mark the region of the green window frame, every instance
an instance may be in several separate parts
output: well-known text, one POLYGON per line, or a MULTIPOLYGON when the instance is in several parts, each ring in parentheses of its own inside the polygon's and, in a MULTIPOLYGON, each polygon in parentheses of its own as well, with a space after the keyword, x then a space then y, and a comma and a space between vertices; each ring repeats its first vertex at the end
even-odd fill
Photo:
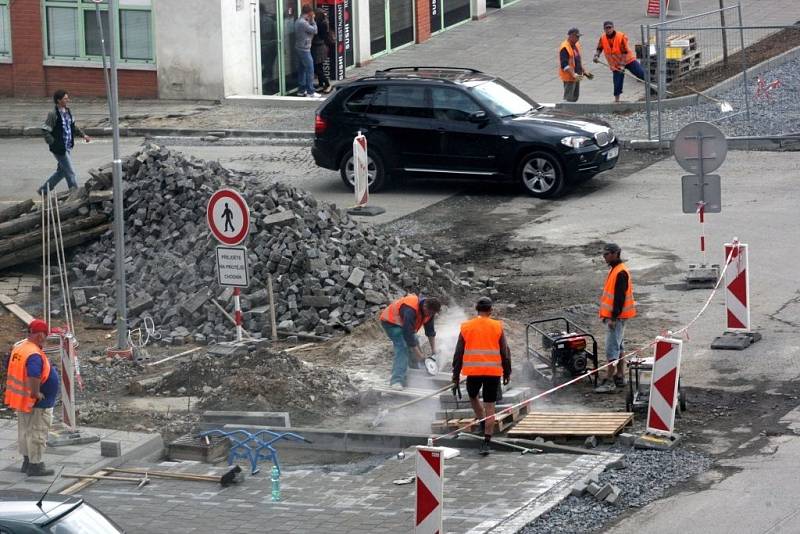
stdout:
POLYGON ((11 46, 10 21, 9 0, 0 0, 0 58, 11 57, 11 46))
MULTIPOLYGON (((46 58, 51 60, 100 61, 102 52, 96 20, 96 4, 91 0, 43 0, 43 21, 44 53, 46 58)), ((120 2, 118 20, 114 21, 117 46, 117 61, 123 64, 155 64, 155 51, 153 29, 152 0, 142 0, 136 1, 120 2)), ((107 0, 102 1, 100 9, 106 43, 108 38, 109 28, 108 6, 107 0)))

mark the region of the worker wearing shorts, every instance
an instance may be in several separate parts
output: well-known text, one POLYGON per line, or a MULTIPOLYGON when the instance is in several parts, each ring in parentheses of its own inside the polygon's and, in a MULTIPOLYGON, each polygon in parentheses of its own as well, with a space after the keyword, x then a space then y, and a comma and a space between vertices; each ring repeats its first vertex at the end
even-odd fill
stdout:
POLYGON ((504 385, 509 383, 511 374, 511 362, 510 351, 504 335, 502 322, 490 318, 492 310, 492 301, 487 297, 481 297, 476 304, 477 317, 462 324, 453 359, 453 375, 454 393, 459 387, 461 375, 465 375, 468 396, 477 420, 486 420, 480 425, 484 440, 479 453, 485 455, 491 452, 490 442, 493 433, 495 406, 501 386, 501 377, 504 385), (477 397, 482 390, 483 402, 477 397))

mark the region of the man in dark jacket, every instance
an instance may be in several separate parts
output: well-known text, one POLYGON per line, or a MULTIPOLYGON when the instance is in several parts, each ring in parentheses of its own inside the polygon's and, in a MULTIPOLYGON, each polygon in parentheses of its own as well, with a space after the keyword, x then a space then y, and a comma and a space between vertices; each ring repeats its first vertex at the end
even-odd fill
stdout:
POLYGON ((38 190, 40 195, 48 189, 53 190, 62 179, 66 179, 69 188, 71 192, 77 191, 78 186, 75 172, 71 160, 70 153, 74 145, 74 136, 81 136, 87 144, 91 140, 89 136, 84 134, 75 123, 69 107, 69 95, 66 91, 59 89, 53 95, 55 106, 54 110, 50 111, 42 128, 45 140, 58 163, 56 170, 38 190))

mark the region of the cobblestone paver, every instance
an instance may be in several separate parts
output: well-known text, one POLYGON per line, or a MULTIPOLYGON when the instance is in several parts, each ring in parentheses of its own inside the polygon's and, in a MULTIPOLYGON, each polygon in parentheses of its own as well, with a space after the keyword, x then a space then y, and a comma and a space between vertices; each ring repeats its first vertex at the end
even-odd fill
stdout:
MULTIPOLYGON (((228 488, 220 488, 214 484, 155 479, 139 491, 128 485, 111 482, 96 483, 84 490, 82 495, 126 528, 138 533, 182 532, 192 533, 249 531, 350 533, 359 532, 408 533, 413 529, 414 503, 414 484, 396 485, 392 481, 414 475, 415 458, 413 449, 407 449, 405 459, 390 458, 367 472, 357 473, 347 472, 347 466, 329 466, 322 468, 285 468, 281 482, 282 498, 281 502, 272 502, 268 470, 228 488)), ((475 450, 462 450, 462 455, 445 463, 445 531, 456 533, 486 532, 529 510, 537 512, 536 502, 550 491, 613 460, 612 456, 524 455, 497 452, 487 458, 479 457, 475 450)), ((200 464, 188 469, 197 472, 208 472, 200 464)), ((517 529, 500 528, 491 532, 511 532, 517 529)))

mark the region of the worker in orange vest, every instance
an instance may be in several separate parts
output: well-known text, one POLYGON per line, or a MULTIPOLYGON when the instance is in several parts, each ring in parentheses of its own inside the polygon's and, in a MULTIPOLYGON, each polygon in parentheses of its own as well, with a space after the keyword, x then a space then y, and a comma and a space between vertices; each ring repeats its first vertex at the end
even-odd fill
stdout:
POLYGON ((599 40, 593 60, 597 64, 601 53, 603 53, 613 76, 613 92, 616 104, 620 101, 620 96, 623 91, 624 73, 626 69, 639 79, 644 80, 645 74, 641 65, 636 58, 635 51, 630 47, 627 35, 620 31, 616 31, 612 21, 604 21, 604 33, 599 40))
POLYGON ((579 89, 580 83, 584 77, 592 79, 593 75, 584 69, 581 56, 581 47, 579 41, 581 34, 577 28, 571 28, 568 32, 566 40, 562 42, 559 48, 559 76, 563 83, 564 91, 564 100, 568 102, 577 102, 579 95, 579 89))
POLYGON ((491 452, 490 444, 494 425, 495 406, 501 386, 501 376, 504 385, 509 383, 511 374, 511 355, 503 330, 503 322, 490 318, 493 304, 489 297, 481 297, 475 305, 478 316, 461 324, 460 333, 454 354, 452 366, 453 370, 452 380, 454 385, 454 393, 459 391, 461 374, 466 376, 466 388, 477 421, 486 418, 480 425, 480 431, 485 437, 479 453, 485 456, 491 452), (483 390, 483 404, 478 398, 478 393, 483 390))
POLYGON ((432 354, 436 354, 434 318, 441 308, 441 302, 436 298, 431 297, 425 298, 410 294, 395 301, 382 311, 380 319, 383 328, 392 342, 394 350, 394 359, 390 383, 391 388, 397 390, 403 390, 406 382, 407 367, 419 368, 419 363, 423 361, 425 357, 420 349, 415 332, 424 327, 426 337, 428 338, 432 354))
POLYGON ((30 476, 46 476, 54 474, 52 469, 46 469, 43 459, 48 435, 52 422, 52 415, 59 389, 59 377, 56 369, 52 367, 43 349, 45 340, 49 332, 49 327, 45 321, 34 319, 29 325, 29 335, 14 345, 9 359, 4 403, 18 413, 18 448, 23 457, 22 471, 30 476))
POLYGON ((607 243, 603 249, 603 257, 610 269, 600 299, 599 316, 606 327, 606 355, 609 363, 616 362, 607 368, 607 376, 594 391, 598 393, 610 393, 625 385, 624 377, 625 369, 624 360, 620 359, 623 353, 624 347, 623 339, 626 321, 636 316, 636 309, 633 294, 633 283, 629 270, 620 258, 621 249, 616 243, 607 243))

